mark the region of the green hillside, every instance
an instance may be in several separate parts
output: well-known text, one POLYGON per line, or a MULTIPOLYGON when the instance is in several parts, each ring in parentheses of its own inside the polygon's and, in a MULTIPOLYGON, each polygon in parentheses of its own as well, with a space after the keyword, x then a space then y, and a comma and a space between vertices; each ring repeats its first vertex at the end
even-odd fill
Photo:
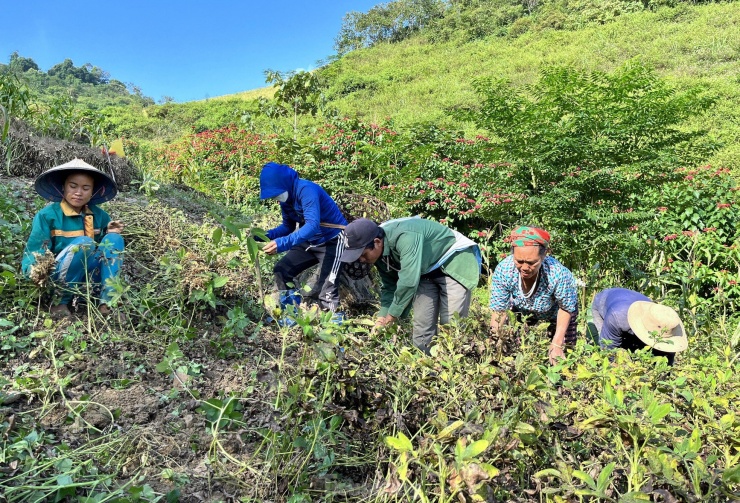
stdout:
MULTIPOLYGON (((396 0, 346 17, 336 44, 342 55, 316 72, 267 73, 268 87, 201 101, 157 104, 92 67, 60 63, 51 76, 16 54, 0 76, 0 502, 243 503, 664 502, 736 502, 740 486, 740 2, 656 0, 396 0), (446 224, 476 242, 483 264, 467 318, 440 326, 429 355, 415 349, 410 318, 376 328, 380 303, 377 271, 358 282, 341 276, 342 323, 304 300, 298 308, 278 306, 273 270, 281 255, 263 253, 262 232, 282 222, 276 201, 259 201, 260 169, 268 161, 293 165, 301 177, 320 183, 351 215, 383 219, 417 215, 446 224), (108 311, 101 308, 94 281, 76 283, 70 315, 60 319, 49 314, 63 287, 48 277, 56 264, 54 254, 40 255, 28 278, 20 269, 26 243, 44 202, 33 189, 33 176, 75 156, 115 175, 119 195, 101 206, 124 229, 121 274, 109 281, 108 311), (576 344, 557 344, 546 322, 530 324, 511 313, 503 329, 491 330, 490 290, 497 265, 512 252, 510 231, 522 225, 541 226, 551 234, 549 253, 572 272, 576 287, 576 344), (674 361, 650 351, 603 347, 594 338, 591 304, 597 292, 616 286, 633 289, 677 311, 689 345, 674 361), (100 148, 122 138, 115 156, 100 148)), ((295 280, 299 293, 311 289, 309 273, 295 280)))
POLYGON ((542 69, 549 65, 565 65, 586 70, 612 71, 629 61, 637 59, 655 68, 658 74, 680 87, 702 84, 718 97, 718 104, 709 122, 704 124, 724 146, 709 162, 740 167, 740 31, 740 2, 691 7, 665 8, 622 15, 607 24, 586 26, 577 30, 545 30, 526 33, 518 37, 492 37, 467 43, 430 43, 421 36, 397 43, 386 43, 349 53, 323 71, 328 81, 330 102, 344 114, 362 117, 370 122, 391 116, 401 126, 427 121, 451 127, 459 125, 449 112, 462 107, 475 107, 478 100, 471 84, 475 79, 489 77, 509 79, 515 87, 533 84, 542 69))

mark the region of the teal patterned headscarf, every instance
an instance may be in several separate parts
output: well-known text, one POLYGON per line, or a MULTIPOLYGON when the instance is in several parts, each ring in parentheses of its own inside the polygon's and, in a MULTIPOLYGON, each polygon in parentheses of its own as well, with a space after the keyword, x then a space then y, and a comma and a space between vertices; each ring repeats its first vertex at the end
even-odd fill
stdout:
POLYGON ((550 238, 550 234, 544 230, 536 227, 520 226, 512 231, 509 239, 513 247, 532 246, 541 246, 545 248, 549 247, 550 238))

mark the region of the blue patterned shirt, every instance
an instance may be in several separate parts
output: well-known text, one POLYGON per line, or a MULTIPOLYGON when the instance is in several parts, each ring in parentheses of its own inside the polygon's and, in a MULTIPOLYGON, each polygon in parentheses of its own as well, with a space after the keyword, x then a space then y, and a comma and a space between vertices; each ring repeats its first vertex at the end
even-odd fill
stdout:
POLYGON ((577 311, 578 303, 575 279, 572 273, 556 259, 549 255, 543 260, 536 290, 529 298, 524 298, 520 286, 520 275, 514 263, 513 255, 509 255, 496 266, 491 282, 490 308, 494 311, 499 312, 510 310, 521 313, 526 316, 531 316, 538 321, 553 321, 557 319, 558 310, 562 309, 572 314, 577 311))

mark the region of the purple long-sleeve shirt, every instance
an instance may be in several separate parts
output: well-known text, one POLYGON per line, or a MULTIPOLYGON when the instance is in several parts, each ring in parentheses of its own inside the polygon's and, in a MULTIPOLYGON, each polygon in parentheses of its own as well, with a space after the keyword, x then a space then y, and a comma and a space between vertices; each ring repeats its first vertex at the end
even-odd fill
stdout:
POLYGON ((635 301, 645 301, 652 302, 650 298, 635 291, 623 288, 611 288, 602 291, 595 296, 592 305, 593 320, 599 334, 599 345, 604 348, 610 348, 623 347, 626 338, 635 339, 636 337, 629 324, 627 315, 630 307, 635 301))

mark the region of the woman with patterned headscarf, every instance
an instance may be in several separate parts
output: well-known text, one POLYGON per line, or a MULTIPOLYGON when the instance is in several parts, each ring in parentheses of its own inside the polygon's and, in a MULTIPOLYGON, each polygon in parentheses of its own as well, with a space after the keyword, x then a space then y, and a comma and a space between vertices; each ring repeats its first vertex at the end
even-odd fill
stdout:
POLYGON ((506 310, 513 311, 529 325, 542 321, 550 322, 548 333, 552 338, 548 354, 550 363, 554 364, 563 354, 564 346, 575 344, 577 309, 578 305, 575 279, 570 271, 557 260, 548 254, 550 235, 544 230, 536 227, 520 226, 511 232, 509 239, 512 247, 512 253, 498 264, 493 274, 491 284, 490 308, 492 309, 491 326, 492 332, 497 333, 507 319, 506 310))

